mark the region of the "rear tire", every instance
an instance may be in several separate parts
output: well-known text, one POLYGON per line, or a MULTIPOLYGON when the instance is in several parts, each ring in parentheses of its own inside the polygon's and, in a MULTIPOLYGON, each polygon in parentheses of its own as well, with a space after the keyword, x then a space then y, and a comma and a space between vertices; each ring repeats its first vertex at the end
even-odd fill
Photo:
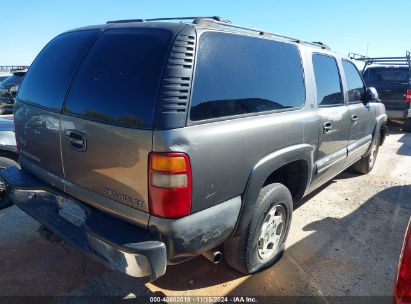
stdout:
POLYGON ((285 248, 285 243, 290 227, 292 215, 293 205, 291 193, 283 184, 273 183, 262 188, 256 202, 255 211, 246 230, 241 236, 229 239, 224 245, 225 261, 233 268, 245 274, 251 274, 269 267, 279 260, 283 253, 285 248))
POLYGON ((402 128, 404 132, 409 133, 411 133, 411 118, 407 118, 404 123, 403 128, 402 128))
POLYGON ((367 174, 373 169, 378 154, 380 143, 380 137, 378 133, 374 138, 372 142, 371 147, 368 153, 355 163, 352 167, 353 171, 360 174, 367 174))

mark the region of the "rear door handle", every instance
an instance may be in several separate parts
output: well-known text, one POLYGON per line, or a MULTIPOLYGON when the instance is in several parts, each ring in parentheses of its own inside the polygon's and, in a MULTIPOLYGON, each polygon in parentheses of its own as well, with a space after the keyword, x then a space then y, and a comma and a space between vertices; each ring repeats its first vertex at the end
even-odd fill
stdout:
POLYGON ((331 122, 325 122, 323 125, 323 133, 326 134, 328 133, 332 130, 332 126, 331 122))
POLYGON ((73 150, 76 150, 82 152, 86 151, 87 147, 87 142, 85 134, 81 132, 73 130, 67 130, 65 135, 69 145, 73 150))
POLYGON ((352 115, 351 121, 353 122, 351 123, 356 123, 358 120, 358 116, 354 114, 355 115, 352 115))

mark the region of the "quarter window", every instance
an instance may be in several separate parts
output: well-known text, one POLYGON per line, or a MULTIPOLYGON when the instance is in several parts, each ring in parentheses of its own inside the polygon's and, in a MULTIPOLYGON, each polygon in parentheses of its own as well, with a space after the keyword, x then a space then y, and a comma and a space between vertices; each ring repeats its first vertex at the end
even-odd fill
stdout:
POLYGON ((199 52, 197 58, 196 69, 190 113, 190 120, 196 121, 268 111, 298 108, 304 104, 305 92, 303 73, 299 51, 295 45, 264 39, 217 32, 208 32, 201 35, 199 43, 199 52))
POLYGON ((344 60, 342 62, 345 76, 347 84, 348 95, 348 99, 350 103, 362 102, 365 92, 365 87, 362 79, 357 69, 354 65, 354 64, 348 61, 344 60))
POLYGON ((323 106, 327 106, 340 105, 344 104, 340 76, 336 60, 332 56, 318 54, 314 54, 312 58, 315 76, 317 92, 317 101, 318 105, 323 106))

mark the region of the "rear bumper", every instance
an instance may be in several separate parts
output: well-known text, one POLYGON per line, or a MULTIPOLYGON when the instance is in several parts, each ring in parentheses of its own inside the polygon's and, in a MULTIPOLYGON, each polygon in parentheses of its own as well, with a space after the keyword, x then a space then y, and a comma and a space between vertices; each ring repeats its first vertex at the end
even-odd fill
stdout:
POLYGON ((67 242, 77 247, 88 255, 98 258, 113 269, 134 277, 141 277, 150 276, 151 281, 165 274, 167 263, 167 253, 165 243, 153 240, 152 236, 146 231, 100 211, 55 191, 37 179, 21 170, 14 167, 2 171, 0 175, 4 181, 7 190, 13 202, 21 209, 67 242))
POLYGON ((231 235, 237 222, 241 206, 241 197, 239 196, 211 207, 182 218, 174 219, 164 219, 151 216, 146 229, 141 228, 75 199, 43 182, 25 171, 13 167, 0 171, 0 180, 4 181, 4 185, 12 200, 19 208, 41 223, 47 228, 88 255, 97 257, 111 268, 134 277, 141 277, 150 276, 151 281, 165 274, 167 264, 176 264, 196 256, 220 245, 231 235))
POLYGON ((411 116, 411 109, 407 109, 403 110, 386 110, 387 117, 390 119, 401 119, 410 118, 411 116))

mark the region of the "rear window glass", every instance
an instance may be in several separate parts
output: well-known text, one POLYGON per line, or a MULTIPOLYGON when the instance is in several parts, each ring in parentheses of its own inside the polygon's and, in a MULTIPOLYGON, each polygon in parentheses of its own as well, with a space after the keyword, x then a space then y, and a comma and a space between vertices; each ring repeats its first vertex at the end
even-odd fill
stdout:
POLYGON ((370 68, 365 71, 363 77, 368 86, 377 83, 388 83, 392 82, 397 83, 408 83, 410 79, 410 74, 408 68, 370 68))
POLYGON ((157 89, 161 76, 162 69, 167 55, 172 36, 171 32, 165 29, 133 28, 131 29, 109 29, 102 34, 90 50, 79 70, 73 82, 65 107, 66 113, 105 123, 137 128, 152 128, 153 111, 157 89))
POLYGON ((305 91, 303 73, 299 52, 296 46, 290 44, 264 39, 223 33, 207 32, 200 37, 196 71, 190 113, 190 120, 195 121, 259 112, 297 108, 302 106, 305 100, 305 91))
POLYGON ((21 86, 17 98, 22 101, 54 110, 60 110, 68 87, 74 71, 82 55, 91 42, 93 37, 97 34, 98 30, 89 30, 85 31, 70 32, 60 35, 53 39, 39 54, 29 69, 21 86))

